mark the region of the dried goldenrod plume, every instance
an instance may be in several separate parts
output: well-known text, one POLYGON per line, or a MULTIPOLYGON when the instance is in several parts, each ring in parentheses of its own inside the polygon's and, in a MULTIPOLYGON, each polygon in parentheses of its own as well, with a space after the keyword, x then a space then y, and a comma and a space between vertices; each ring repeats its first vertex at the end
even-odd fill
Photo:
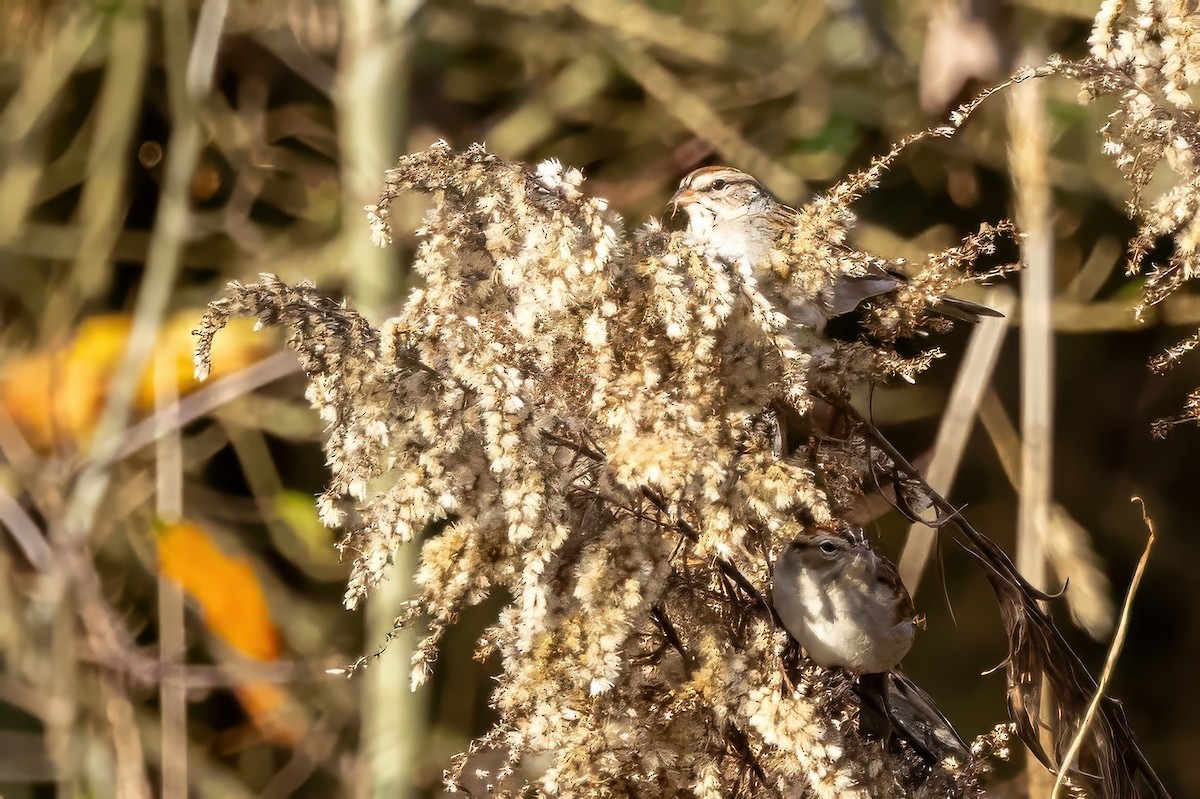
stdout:
MULTIPOLYGON (((1200 144, 1200 122, 1191 93, 1200 79, 1200 11, 1189 0, 1104 0, 1090 36, 1091 59, 1063 65, 1063 73, 1082 80, 1085 99, 1113 97, 1118 105, 1101 129, 1104 151, 1111 155, 1131 188, 1128 210, 1139 223, 1138 233, 1129 246, 1128 275, 1147 274, 1137 314, 1167 298, 1200 273, 1200 168, 1195 157, 1200 144), (1163 263, 1151 262, 1150 252, 1166 236, 1172 240, 1173 250, 1163 263), (1155 193, 1152 178, 1163 172, 1172 175, 1168 187, 1155 193)), ((1163 372, 1200 344, 1199 332, 1165 351, 1150 363, 1153 371, 1163 372)), ((1190 395, 1182 415, 1156 422, 1155 433, 1161 436, 1174 424, 1200 420, 1200 389, 1190 395)))
MULTIPOLYGON (((825 797, 974 796, 993 756, 1005 756, 1010 728, 1004 725, 969 748, 923 746, 916 738, 890 751, 858 736, 859 703, 845 674, 795 662, 766 598, 773 554, 802 533, 841 525, 882 473, 895 487, 902 507, 918 510, 932 500, 917 474, 849 407, 850 390, 894 375, 913 379, 935 354, 903 359, 891 345, 926 328, 945 326, 933 307, 1012 226, 985 227, 957 248, 930 256, 903 291, 871 300, 859 339, 839 342, 787 321, 777 301, 655 219, 630 235, 605 201, 583 194, 581 173, 549 160, 534 168, 501 160, 478 145, 460 153, 442 144, 400 160, 368 215, 376 242, 391 240, 390 203, 403 191, 432 195, 414 268, 425 279, 398 315, 376 328, 307 285, 288 286, 267 275, 258 284, 235 284, 210 308, 198 331, 197 372, 206 372, 212 337, 232 314, 284 327, 309 377, 309 398, 329 425, 326 448, 332 479, 319 504, 324 523, 348 530, 341 546, 355 561, 346 601, 351 608, 376 584, 400 542, 420 539, 419 593, 399 622, 424 616, 431 630, 414 655, 412 684, 425 680, 443 632, 469 606, 499 590, 511 600, 479 641, 479 655, 499 652, 503 671, 492 699, 500 722, 478 745, 505 752, 505 766, 492 776, 497 790, 562 796, 809 795, 825 797)), ((877 180, 897 151, 804 208, 775 265, 782 293, 800 297, 823 281, 877 267, 902 268, 846 245, 853 199, 877 180)), ((1056 632, 1004 555, 966 525, 968 544, 988 567, 1011 630, 1040 629, 1034 645, 1012 644, 1031 671, 1058 657, 1056 632)), ((472 759, 464 753, 446 777, 451 789, 472 759)))

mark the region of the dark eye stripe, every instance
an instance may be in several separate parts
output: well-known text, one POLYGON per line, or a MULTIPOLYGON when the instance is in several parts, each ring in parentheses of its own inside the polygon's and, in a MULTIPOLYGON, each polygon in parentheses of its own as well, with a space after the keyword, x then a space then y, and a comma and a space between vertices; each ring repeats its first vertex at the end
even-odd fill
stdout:
POLYGON ((741 185, 751 185, 762 191, 763 189, 756 179, 747 177, 727 179, 719 178, 715 180, 704 189, 711 191, 717 191, 734 186, 741 185))
POLYGON ((843 539, 829 538, 817 538, 808 540, 798 539, 793 543, 805 548, 821 548, 823 544, 832 544, 839 549, 848 548, 847 543, 843 539))

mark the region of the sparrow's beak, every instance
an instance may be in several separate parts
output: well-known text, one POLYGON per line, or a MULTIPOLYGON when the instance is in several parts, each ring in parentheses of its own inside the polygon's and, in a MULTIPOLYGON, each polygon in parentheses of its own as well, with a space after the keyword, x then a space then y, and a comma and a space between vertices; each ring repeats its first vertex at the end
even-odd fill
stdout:
POLYGON ((675 214, 680 206, 689 204, 695 200, 697 196, 697 192, 690 188, 684 187, 680 187, 672 197, 669 202, 672 218, 675 214))

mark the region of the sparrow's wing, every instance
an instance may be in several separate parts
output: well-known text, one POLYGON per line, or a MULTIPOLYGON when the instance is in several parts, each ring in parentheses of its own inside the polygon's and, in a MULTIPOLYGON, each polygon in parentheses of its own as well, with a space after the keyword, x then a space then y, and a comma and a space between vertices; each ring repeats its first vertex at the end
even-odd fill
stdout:
MULTIPOLYGON (((888 294, 908 282, 908 276, 901 272, 871 263, 862 275, 848 275, 839 277, 833 284, 822 290, 818 298, 819 312, 829 319, 851 313, 865 300, 888 294)), ((1003 313, 983 305, 953 297, 942 297, 929 309, 935 313, 972 324, 979 322, 981 317, 1003 317, 1003 313)), ((800 216, 798 211, 782 203, 776 203, 768 212, 774 227, 780 230, 791 230, 799 223, 800 216)))
POLYGON ((894 670, 890 675, 890 695, 893 714, 914 737, 920 736, 928 749, 938 750, 939 760, 951 755, 964 762, 969 756, 969 748, 948 719, 940 710, 932 698, 918 685, 899 670, 894 670))
POLYGON ((822 291, 821 297, 823 306, 827 316, 834 317, 852 312, 865 300, 892 292, 901 285, 902 281, 888 275, 874 275, 869 274, 861 276, 849 276, 840 278, 837 282, 822 291))
POLYGON ((897 568, 891 561, 879 555, 877 561, 876 579, 898 598, 896 605, 896 623, 915 619, 916 615, 915 606, 908 591, 904 585, 897 568))
MULTIPOLYGON (((907 275, 872 264, 862 276, 844 276, 822 292, 821 299, 825 312, 830 318, 849 313, 865 300, 890 293, 908 282, 907 275)), ((953 297, 940 297, 931 309, 934 313, 973 324, 979 322, 981 317, 1003 317, 1002 313, 983 305, 953 297)))
POLYGON ((979 322, 981 317, 1003 318, 1004 313, 983 305, 958 298, 948 296, 940 298, 932 310, 945 316, 974 324, 979 322))

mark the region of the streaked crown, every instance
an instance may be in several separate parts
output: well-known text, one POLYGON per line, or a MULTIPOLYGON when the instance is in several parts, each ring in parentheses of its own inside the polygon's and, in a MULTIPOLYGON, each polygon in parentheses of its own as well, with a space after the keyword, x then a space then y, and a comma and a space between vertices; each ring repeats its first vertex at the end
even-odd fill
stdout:
POLYGON ((695 170, 684 177, 679 186, 679 191, 706 192, 721 192, 736 186, 750 185, 765 195, 766 189, 753 177, 737 169, 726 166, 707 166, 695 170))

